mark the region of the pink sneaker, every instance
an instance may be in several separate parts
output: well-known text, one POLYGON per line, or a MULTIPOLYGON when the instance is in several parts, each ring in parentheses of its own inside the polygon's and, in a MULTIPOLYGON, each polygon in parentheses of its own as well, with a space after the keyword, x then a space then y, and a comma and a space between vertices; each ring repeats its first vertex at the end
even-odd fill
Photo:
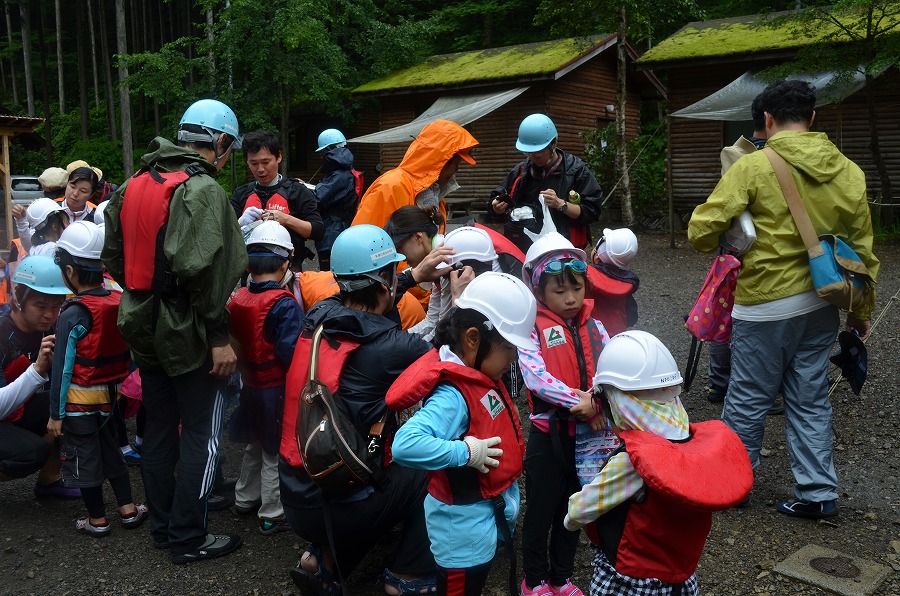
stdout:
POLYGON ((582 591, 569 580, 567 580, 566 583, 557 590, 554 590, 554 594, 561 596, 584 596, 582 591))
POLYGON ((529 589, 526 584, 524 578, 521 585, 521 596, 553 596, 556 594, 550 585, 543 581, 538 585, 533 588, 529 589))

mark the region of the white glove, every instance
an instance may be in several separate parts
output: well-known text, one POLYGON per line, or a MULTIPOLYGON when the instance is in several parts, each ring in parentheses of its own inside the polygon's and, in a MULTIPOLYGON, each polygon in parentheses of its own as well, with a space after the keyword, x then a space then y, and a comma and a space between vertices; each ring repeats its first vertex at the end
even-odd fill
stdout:
POLYGON ((503 454, 503 450, 498 448, 492 448, 501 442, 501 438, 496 436, 486 439, 479 439, 473 436, 465 436, 464 441, 468 448, 469 452, 469 456, 466 466, 471 467, 482 473, 488 473, 488 467, 495 468, 499 466, 499 461, 493 458, 499 457, 503 454))
POLYGON ((252 206, 247 208, 238 220, 239 226, 244 226, 249 224, 259 219, 264 214, 264 210, 254 206, 252 206))

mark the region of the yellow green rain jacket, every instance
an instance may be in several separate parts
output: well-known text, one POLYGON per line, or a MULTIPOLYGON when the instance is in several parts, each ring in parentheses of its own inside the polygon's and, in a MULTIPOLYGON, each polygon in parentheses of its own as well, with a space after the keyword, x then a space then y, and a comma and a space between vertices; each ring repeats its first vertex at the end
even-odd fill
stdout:
MULTIPOLYGON (((771 165, 763 151, 757 151, 741 158, 728 170, 705 203, 695 209, 688 227, 688 238, 694 248, 704 253, 717 249, 720 236, 744 209, 750 210, 758 239, 744 256, 735 294, 736 304, 754 305, 784 298, 814 289, 805 248, 771 165)), ((877 277, 879 262, 872 252, 873 233, 866 193, 865 175, 858 166, 843 155, 824 133, 782 131, 772 136, 766 143, 792 166, 792 175, 817 234, 834 234, 843 238, 859 256, 873 277, 877 277)), ((873 291, 868 304, 853 315, 862 320, 870 318, 876 297, 873 291)))

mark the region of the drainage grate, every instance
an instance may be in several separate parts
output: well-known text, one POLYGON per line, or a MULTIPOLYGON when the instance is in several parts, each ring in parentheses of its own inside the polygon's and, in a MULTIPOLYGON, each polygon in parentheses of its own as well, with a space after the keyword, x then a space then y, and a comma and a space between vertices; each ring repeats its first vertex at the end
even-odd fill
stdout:
POLYGON ((809 565, 817 571, 834 577, 845 578, 854 578, 859 576, 861 572, 857 566, 853 564, 852 559, 841 556, 835 557, 819 557, 811 559, 809 565))

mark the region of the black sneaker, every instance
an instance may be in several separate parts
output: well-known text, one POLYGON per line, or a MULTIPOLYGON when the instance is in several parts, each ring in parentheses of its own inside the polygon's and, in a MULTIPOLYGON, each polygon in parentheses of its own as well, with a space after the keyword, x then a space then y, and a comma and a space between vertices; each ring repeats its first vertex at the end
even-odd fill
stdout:
POLYGON ((778 512, 791 516, 812 519, 819 519, 833 517, 838 514, 836 500, 818 502, 802 500, 797 500, 779 503, 777 507, 778 512))
POLYGON ((709 383, 706 387, 707 396, 706 394, 707 400, 711 403, 723 403, 725 399, 727 388, 723 388, 710 384, 709 383))
POLYGON ((219 511, 229 509, 234 503, 233 499, 213 493, 208 496, 207 503, 207 511, 219 511))
POLYGON ((208 534, 203 545, 192 551, 179 555, 171 554, 171 560, 173 564, 184 564, 202 560, 217 558, 228 554, 238 549, 242 544, 242 539, 240 535, 218 535, 208 534))

